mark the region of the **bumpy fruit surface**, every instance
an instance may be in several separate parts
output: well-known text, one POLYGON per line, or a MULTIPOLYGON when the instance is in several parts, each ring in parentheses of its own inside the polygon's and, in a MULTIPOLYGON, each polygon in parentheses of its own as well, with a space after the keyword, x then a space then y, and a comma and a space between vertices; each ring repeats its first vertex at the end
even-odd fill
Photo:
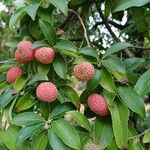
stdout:
POLYGON ((18 45, 17 49, 15 53, 16 62, 17 61, 21 63, 26 63, 34 59, 34 51, 32 47, 32 43, 29 41, 21 41, 18 45))
POLYGON ((7 71, 7 82, 11 84, 12 83, 14 83, 16 79, 22 75, 22 71, 21 68, 17 67, 14 67, 10 69, 7 71))
POLYGON ((53 62, 55 56, 55 52, 54 49, 47 47, 43 47, 38 49, 35 51, 35 56, 36 60, 43 64, 49 64, 53 62))
POLYGON ((97 94, 93 94, 88 97, 88 102, 87 100, 89 108, 96 114, 100 116, 107 116, 109 113, 108 107, 106 101, 105 100, 101 95, 97 94))
POLYGON ((20 51, 24 51, 32 49, 32 43, 30 41, 26 41, 24 40, 22 41, 18 44, 17 49, 20 51))
POLYGON ((77 80, 82 81, 82 82, 87 81, 91 79, 92 79, 92 78, 95 74, 95 70, 93 65, 91 63, 87 62, 82 62, 78 64, 74 67, 74 76, 75 76, 77 80))
POLYGON ((46 102, 52 102, 56 100, 58 93, 57 87, 52 83, 50 82, 44 82, 42 83, 37 87, 36 91, 36 95, 39 100, 46 102))

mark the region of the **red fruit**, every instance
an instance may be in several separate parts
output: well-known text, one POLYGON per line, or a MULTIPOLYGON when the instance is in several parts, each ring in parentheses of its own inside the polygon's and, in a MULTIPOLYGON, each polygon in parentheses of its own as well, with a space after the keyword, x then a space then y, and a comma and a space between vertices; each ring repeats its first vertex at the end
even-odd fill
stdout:
POLYGON ((15 55, 16 61, 20 62, 21 63, 26 63, 34 59, 34 50, 32 48, 32 43, 29 41, 23 41, 19 43, 18 46, 17 51, 16 49, 15 55))
POLYGON ((37 98, 42 101, 47 102, 52 102, 56 100, 58 93, 57 87, 52 83, 50 82, 44 82, 42 83, 37 87, 36 92, 37 98))
POLYGON ((89 108, 96 114, 100 116, 107 116, 109 113, 108 107, 106 101, 105 100, 101 95, 97 94, 93 94, 88 97, 88 102, 87 100, 89 108))
POLYGON ((87 62, 82 62, 78 64, 74 67, 74 74, 77 80, 82 81, 82 82, 87 81, 91 79, 92 79, 92 78, 95 74, 95 70, 93 65, 91 63, 87 62))
POLYGON ((43 47, 38 49, 35 51, 35 56, 36 60, 43 64, 49 64, 53 62, 55 56, 55 52, 54 49, 47 47, 43 47))
POLYGON ((24 40, 20 42, 17 47, 18 50, 23 52, 24 51, 28 50, 32 50, 32 43, 30 41, 26 41, 24 40))
POLYGON ((16 79, 22 75, 22 71, 21 68, 17 67, 14 67, 10 69, 7 71, 7 82, 11 84, 12 83, 14 83, 16 79))

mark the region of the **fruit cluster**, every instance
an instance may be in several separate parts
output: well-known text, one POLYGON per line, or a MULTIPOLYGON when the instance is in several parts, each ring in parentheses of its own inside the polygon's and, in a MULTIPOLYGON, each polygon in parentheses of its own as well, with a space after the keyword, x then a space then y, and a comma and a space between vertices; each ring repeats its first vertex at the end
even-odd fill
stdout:
MULTIPOLYGON (((18 45, 15 53, 15 57, 16 61, 22 64, 25 64, 33 60, 35 60, 41 63, 46 65, 50 64, 54 61, 56 53, 54 49, 53 48, 45 47, 34 49, 31 42, 29 41, 21 41, 18 45)), ((50 81, 46 82, 43 82, 38 85, 36 89, 36 95, 39 100, 46 102, 52 102, 56 100, 58 95, 58 90, 56 86, 50 81)), ((87 102, 90 109, 96 114, 101 116, 105 116, 109 114, 109 112, 107 104, 105 100, 101 95, 94 93, 89 96, 87 102)), ((82 62, 74 66, 73 74, 76 78, 79 81, 84 82, 89 80, 92 79, 95 74, 95 70, 93 65, 91 63, 87 62, 82 62)), ((10 69, 9 69, 7 73, 7 82, 11 84, 15 82, 17 78, 19 78, 23 73, 22 69, 19 67, 14 67, 10 69)))

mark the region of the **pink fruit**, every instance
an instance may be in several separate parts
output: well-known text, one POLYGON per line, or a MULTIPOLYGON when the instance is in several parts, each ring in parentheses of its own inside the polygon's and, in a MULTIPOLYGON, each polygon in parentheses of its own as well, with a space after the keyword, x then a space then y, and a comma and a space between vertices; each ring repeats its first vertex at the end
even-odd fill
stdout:
POLYGON ((55 52, 54 49, 47 47, 43 47, 38 49, 35 51, 35 56, 36 60, 43 64, 49 64, 53 62, 55 56, 55 52))
POLYGON ((34 51, 32 47, 32 43, 29 41, 22 41, 18 44, 17 51, 16 49, 15 55, 16 61, 17 61, 24 64, 25 63, 26 63, 33 60, 34 58, 34 51))
POLYGON ((58 93, 57 87, 52 83, 50 82, 44 82, 42 83, 37 87, 36 91, 36 95, 39 100, 46 102, 52 102, 56 100, 58 93))
POLYGON ((10 84, 15 82, 17 78, 21 76, 22 75, 22 71, 21 68, 17 67, 14 67, 10 69, 7 71, 7 82, 10 83, 10 84))
POLYGON ((95 70, 93 65, 91 63, 87 62, 82 62, 78 64, 74 67, 74 74, 77 80, 84 82, 89 80, 92 79, 92 78, 95 74, 95 70))
POLYGON ((93 94, 88 97, 88 102, 87 100, 89 108, 96 114, 100 116, 107 116, 109 113, 108 107, 106 101, 105 100, 101 95, 97 94, 93 94))

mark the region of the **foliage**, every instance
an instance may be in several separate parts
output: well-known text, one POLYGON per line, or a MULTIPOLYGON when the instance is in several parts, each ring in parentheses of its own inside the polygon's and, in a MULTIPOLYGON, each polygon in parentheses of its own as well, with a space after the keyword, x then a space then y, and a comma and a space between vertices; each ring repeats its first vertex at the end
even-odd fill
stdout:
POLYGON ((150 14, 149 5, 150 7, 150 0, 52 0, 17 0, 9 1, 2 1, 8 8, 10 14, 14 11, 8 21, 6 12, 0 13, 0 26, 2 21, 6 23, 5 27, 0 27, 0 36, 0 44, 1 58, 6 58, 5 62, 1 62, 0 69, 0 105, 1 115, 5 120, 1 121, 9 126, 2 125, 0 132, 0 148, 12 150, 30 149, 35 150, 66 150, 70 149, 83 150, 87 144, 98 146, 98 149, 114 150, 117 149, 131 149, 135 150, 148 149, 150 141, 150 114, 146 106, 149 102, 150 82, 149 40, 150 14), (44 65, 34 60, 24 65, 18 63, 13 58, 17 45, 21 40, 28 40, 32 41, 34 49, 45 46, 52 47, 56 50, 57 55, 53 63, 48 65, 44 65), (58 96, 56 101, 52 103, 46 103, 37 99, 35 92, 37 86, 42 82, 48 80, 54 83, 58 89, 58 96), (92 93, 97 93, 103 95, 108 105, 110 115, 105 117, 99 116, 91 112, 87 104, 87 98, 92 93), (83 61, 91 62, 94 65, 96 72, 94 77, 85 83, 80 83, 73 77, 73 66, 83 61), (21 67, 24 72, 24 76, 19 77, 13 84, 8 84, 6 80, 6 73, 8 69, 16 65, 21 67), (123 17, 127 19, 126 23, 122 24, 123 17), (76 88, 79 83, 82 90, 76 88), (107 28, 108 32, 102 30, 107 28), (117 37, 115 33, 120 34, 117 37))

